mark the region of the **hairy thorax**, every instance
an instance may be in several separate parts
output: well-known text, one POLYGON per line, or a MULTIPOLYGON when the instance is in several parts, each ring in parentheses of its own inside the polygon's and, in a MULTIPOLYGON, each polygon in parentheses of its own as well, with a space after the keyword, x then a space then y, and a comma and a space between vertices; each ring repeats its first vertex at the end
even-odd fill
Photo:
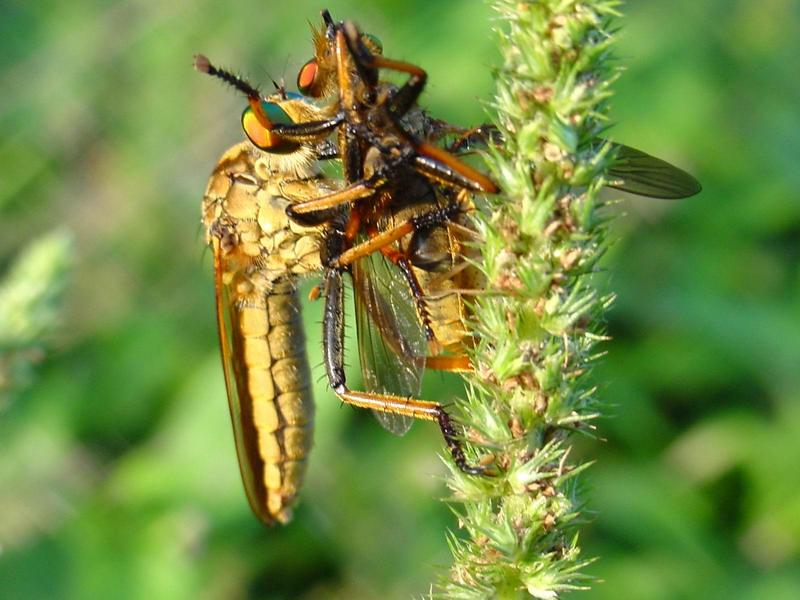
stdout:
POLYGON ((216 237, 224 261, 225 283, 231 283, 231 278, 240 278, 252 285, 258 293, 269 292, 274 282, 282 278, 320 272, 320 233, 318 228, 299 225, 286 216, 286 207, 293 203, 314 198, 333 189, 326 180, 321 179, 310 158, 294 153, 290 155, 274 155, 260 152, 246 142, 230 148, 220 161, 209 182, 203 202, 203 221, 208 241, 212 246, 216 237))

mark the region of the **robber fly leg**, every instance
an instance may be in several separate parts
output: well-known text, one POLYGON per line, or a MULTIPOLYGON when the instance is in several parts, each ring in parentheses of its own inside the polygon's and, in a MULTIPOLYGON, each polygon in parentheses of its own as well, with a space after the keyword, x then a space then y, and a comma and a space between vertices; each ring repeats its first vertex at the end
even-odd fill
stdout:
POLYGON ((463 211, 461 205, 456 201, 452 201, 403 221, 392 227, 379 233, 375 232, 369 235, 369 239, 350 248, 335 258, 333 264, 338 267, 345 267, 364 257, 377 251, 383 251, 393 243, 413 232, 443 224, 452 219, 463 211))
POLYGON ((299 223, 312 225, 329 220, 332 210, 336 214, 342 205, 351 204, 358 200, 374 195, 377 188, 383 183, 380 174, 376 173, 375 176, 358 181, 338 191, 310 200, 295 203, 287 207, 286 212, 289 217, 299 223))
POLYGON ((437 207, 404 221, 389 229, 381 232, 375 230, 367 231, 369 239, 346 250, 333 260, 334 266, 342 268, 352 264, 357 260, 375 252, 381 252, 393 263, 397 265, 406 280, 415 302, 417 312, 428 340, 434 340, 435 336, 422 288, 412 268, 414 262, 408 250, 402 251, 391 245, 411 233, 443 224, 461 212, 462 208, 456 200, 441 207, 437 207))
POLYGON ((344 291, 342 270, 331 268, 325 274, 325 306, 323 316, 323 360, 329 384, 342 401, 355 406, 431 421, 438 420, 439 405, 437 403, 385 394, 352 391, 347 387, 344 369, 344 291))
POLYGON ((494 124, 482 124, 482 125, 461 131, 459 137, 446 149, 451 153, 456 154, 471 150, 474 146, 479 145, 483 147, 487 147, 491 145, 500 145, 503 141, 503 137, 499 129, 494 124))
POLYGON ((445 441, 456 464, 462 472, 472 475, 486 475, 485 467, 469 465, 463 451, 462 445, 455 428, 452 420, 446 411, 440 405, 438 408, 437 420, 445 441))
MULTIPOLYGON (((335 210, 343 205, 352 204, 358 201, 372 196, 380 189, 388 184, 398 164, 406 160, 409 154, 403 154, 392 159, 368 176, 357 180, 352 180, 358 170, 354 168, 354 163, 349 159, 343 159, 344 166, 346 173, 346 180, 351 181, 349 185, 335 192, 310 200, 295 203, 287 207, 287 215, 294 220, 302 224, 312 225, 321 223, 330 219, 329 211, 335 210), (319 213, 326 216, 319 219, 319 213)), ((353 148, 354 155, 358 147, 357 143, 346 145, 345 152, 349 154, 349 149, 353 148)))
POLYGON ((339 398, 347 404, 380 412, 395 414, 438 423, 447 446, 455 463, 463 472, 474 475, 486 474, 483 468, 469 465, 466 458, 453 421, 441 405, 435 402, 407 398, 386 394, 352 391, 347 387, 344 369, 344 324, 343 309, 344 295, 342 269, 328 268, 325 278, 325 306, 323 318, 323 352, 325 369, 330 385, 339 398))
POLYGON ((288 140, 299 143, 316 141, 328 135, 336 128, 344 122, 345 117, 343 113, 340 113, 328 119, 289 124, 277 123, 271 124, 270 130, 275 133, 288 140))
POLYGON ((416 171, 431 179, 448 186, 458 188, 464 188, 475 192, 496 193, 500 190, 497 185, 485 175, 460 160, 450 153, 429 143, 423 142, 416 146, 417 154, 414 158, 414 167, 416 171))

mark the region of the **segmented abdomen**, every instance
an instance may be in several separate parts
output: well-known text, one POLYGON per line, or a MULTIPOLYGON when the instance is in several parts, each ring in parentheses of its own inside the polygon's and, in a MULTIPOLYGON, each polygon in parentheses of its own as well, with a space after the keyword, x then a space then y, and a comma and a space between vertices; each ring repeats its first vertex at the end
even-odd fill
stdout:
POLYGON ((310 386, 310 373, 306 355, 299 301, 292 281, 278 281, 269 293, 255 297, 251 294, 230 304, 230 323, 232 354, 236 358, 231 365, 239 402, 231 402, 231 412, 242 474, 252 510, 265 522, 287 522, 291 517, 291 510, 305 473, 307 456, 312 444, 314 409, 310 386))

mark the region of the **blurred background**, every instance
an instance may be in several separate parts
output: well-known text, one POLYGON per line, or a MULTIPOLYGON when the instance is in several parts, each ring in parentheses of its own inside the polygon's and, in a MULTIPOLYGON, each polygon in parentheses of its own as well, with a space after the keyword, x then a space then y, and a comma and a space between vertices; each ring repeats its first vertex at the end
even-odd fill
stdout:
MULTIPOLYGON (((456 526, 442 498, 441 440, 435 427, 419 424, 403 439, 386 434, 367 413, 340 406, 321 377, 319 329, 321 302, 305 311, 318 412, 315 450, 295 520, 288 527, 266 530, 249 514, 235 460, 215 333, 211 266, 199 226, 199 205, 208 174, 222 150, 240 139, 241 97, 190 68, 197 51, 262 83, 285 76, 289 86, 311 52, 308 21, 319 23, 319 2, 204 2, 7 0, 0 5, 0 512, 0 595, 4 598, 407 598, 424 593, 439 566, 450 564, 444 531, 456 526)), ((679 203, 626 199, 617 225, 619 240, 608 262, 610 287, 620 295, 608 324, 614 339, 596 376, 609 414, 599 425, 604 441, 580 441, 581 455, 598 461, 584 479, 593 519, 581 535, 586 555, 601 557, 590 569, 600 580, 584 599, 800 598, 800 168, 799 4, 791 0, 638 1, 625 7, 618 54, 626 69, 613 102, 614 138, 671 161, 695 173, 706 187, 701 196, 679 203)), ((431 76, 423 103, 437 116, 461 124, 481 123, 492 88, 493 15, 482 1, 332 0, 328 4, 335 18, 352 18, 382 39, 387 55, 423 64, 431 76)), ((458 381, 433 376, 425 396, 444 400, 459 393, 458 381)))

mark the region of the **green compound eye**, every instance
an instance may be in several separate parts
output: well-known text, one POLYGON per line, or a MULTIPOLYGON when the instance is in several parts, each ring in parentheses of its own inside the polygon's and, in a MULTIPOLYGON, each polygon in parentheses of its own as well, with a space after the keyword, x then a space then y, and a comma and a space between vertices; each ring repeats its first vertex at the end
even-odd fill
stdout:
POLYGON ((275 124, 290 125, 295 124, 289 116, 277 103, 265 101, 261 101, 261 108, 271 122, 275 124))
MULTIPOLYGON (((297 149, 298 145, 285 139, 278 134, 273 132, 270 127, 265 127, 251 106, 244 110, 241 120, 244 132, 253 145, 262 150, 273 153, 288 153, 297 149)), ((261 101, 260 108, 271 124, 293 125, 294 123, 287 113, 276 103, 261 101)))
POLYGON ((365 43, 373 52, 381 55, 383 51, 383 47, 382 43, 378 37, 372 34, 368 33, 362 33, 361 37, 365 43))

